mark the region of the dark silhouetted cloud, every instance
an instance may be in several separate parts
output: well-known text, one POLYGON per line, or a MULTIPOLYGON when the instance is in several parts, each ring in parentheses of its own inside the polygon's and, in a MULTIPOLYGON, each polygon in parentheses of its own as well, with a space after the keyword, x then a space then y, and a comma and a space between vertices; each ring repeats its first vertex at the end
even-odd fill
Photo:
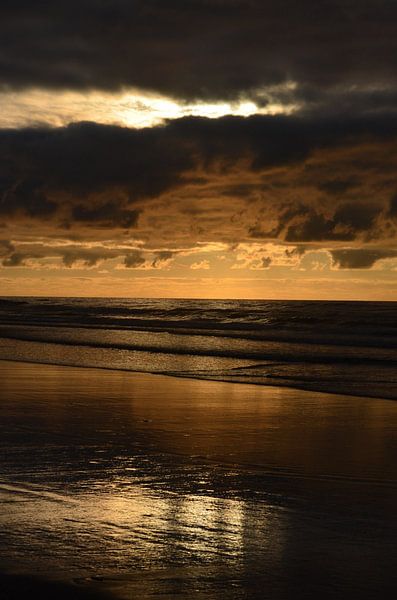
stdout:
POLYGON ((23 266, 26 260, 29 256, 15 252, 4 258, 3 257, 2 264, 3 266, 8 267, 23 266))
POLYGON ((326 218, 323 214, 319 214, 313 210, 301 210, 302 221, 289 226, 286 235, 286 240, 293 242, 302 242, 332 240, 335 241, 347 241, 356 239, 358 233, 371 231, 375 223, 376 218, 382 213, 382 207, 374 204, 369 205, 358 202, 354 203, 350 202, 339 206, 335 212, 332 218, 326 218))
MULTIPOLYGON (((56 2, 29 0, 5 0, 0 5, 0 35, 2 46, 0 66, 0 82, 4 85, 16 87, 90 88, 119 89, 126 86, 140 87, 186 98, 216 98, 235 97, 267 85, 277 85, 292 79, 302 86, 302 95, 309 99, 321 90, 377 82, 389 82, 394 79, 397 66, 397 44, 395 32, 397 4, 392 0, 308 0, 301 2, 282 0, 278 2, 259 0, 86 0, 60 0, 56 2)), ((379 99, 373 92, 367 101, 377 106, 379 99)))
POLYGON ((136 268, 141 266, 145 263, 145 259, 143 253, 137 250, 134 250, 130 252, 125 256, 124 263, 125 267, 130 268, 136 268))
MULTIPOLYGON (((96 224, 100 226, 129 228, 136 225, 140 209, 136 202, 159 197, 165 192, 200 181, 191 175, 196 170, 228 173, 244 159, 246 170, 254 172, 303 162, 317 150, 346 147, 371 140, 390 141, 397 135, 397 119, 383 117, 313 119, 281 116, 225 117, 220 119, 188 118, 171 121, 163 126, 139 130, 88 123, 80 123, 57 129, 0 130, 0 216, 19 218, 20 214, 39 219, 62 218, 64 223, 96 224)), ((340 237, 333 225, 342 225, 351 231, 364 229, 373 222, 377 209, 369 206, 349 204, 338 210, 332 223, 312 212, 305 224, 291 228, 288 239, 292 240, 309 238, 314 230, 321 232, 315 239, 350 239, 349 235, 340 237)), ((231 194, 240 197, 251 189, 242 185, 232 187, 231 194)), ((284 216, 286 221, 299 208, 298 204, 289 208, 284 216)), ((257 189, 262 192, 266 187, 262 182, 257 189)))
POLYGON ((3 257, 8 256, 15 251, 15 246, 8 240, 0 240, 0 257, 3 257))
MULTIPOLYGON (((110 241, 115 236, 135 236, 152 255, 148 260, 135 253, 87 252, 74 248, 54 253, 68 267, 77 263, 92 267, 109 258, 123 257, 125 267, 168 268, 178 248, 191 248, 198 242, 238 243, 245 240, 277 241, 301 246, 336 247, 342 243, 364 246, 369 243, 394 248, 396 236, 394 191, 397 183, 394 173, 397 148, 397 122, 391 115, 334 117, 258 116, 248 118, 230 117, 215 119, 192 117, 170 121, 161 126, 139 130, 91 123, 80 123, 57 129, 45 128, 0 131, 0 215, 12 228, 29 227, 38 234, 68 236, 70 240, 110 241)), ((37 249, 26 252, 19 248, 15 251, 2 245, 3 265, 18 266, 28 259, 37 257, 37 249)))
MULTIPOLYGON (((63 265, 67 267, 73 267, 76 263, 80 263, 86 267, 92 267, 97 265, 104 260, 117 256, 117 253, 101 248, 81 249, 83 248, 74 248, 64 250, 60 249, 60 256, 61 256, 63 265)), ((47 254, 54 253, 54 249, 47 249, 47 254)), ((43 247, 43 253, 45 256, 46 249, 43 247)))
POLYGON ((396 219, 397 219, 397 194, 393 196, 390 201, 389 214, 391 218, 396 219))
POLYGON ((272 262, 272 261, 271 257, 263 257, 261 260, 261 268, 265 269, 269 268, 272 262))
POLYGON ((361 248, 350 248, 348 249, 336 249, 331 251, 333 263, 341 269, 367 269, 372 267, 377 261, 388 258, 393 258, 397 256, 397 250, 361 248))
POLYGON ((130 207, 130 203, 142 198, 155 197, 178 183, 180 175, 194 166, 193 157, 185 151, 184 140, 173 140, 172 135, 165 135, 162 128, 139 130, 82 123, 55 130, 45 129, 7 130, 0 132, 0 187, 1 193, 0 214, 9 217, 17 217, 22 213, 30 217, 45 219, 64 212, 64 218, 73 222, 128 228, 136 224, 138 212, 130 207))
POLYGON ((74 207, 72 211, 72 218, 74 221, 92 224, 100 224, 106 227, 115 227, 130 228, 135 226, 140 212, 136 210, 129 210, 123 209, 114 202, 106 202, 97 206, 85 206, 80 204, 74 207))
POLYGON ((328 194, 337 196, 342 195, 349 190, 355 187, 359 183, 355 180, 337 179, 333 179, 331 180, 323 181, 318 184, 318 189, 327 193, 328 194))
POLYGON ((173 258, 175 254, 174 252, 170 251, 161 251, 157 253, 156 254, 151 264, 152 268, 160 268, 164 265, 169 263, 173 258))

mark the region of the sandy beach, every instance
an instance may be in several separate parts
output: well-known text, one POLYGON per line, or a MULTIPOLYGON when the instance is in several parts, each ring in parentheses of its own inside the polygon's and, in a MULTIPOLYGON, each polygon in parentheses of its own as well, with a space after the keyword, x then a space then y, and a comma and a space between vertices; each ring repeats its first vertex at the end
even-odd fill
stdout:
POLYGON ((397 454, 397 405, 391 401, 300 391, 291 389, 204 381, 134 373, 0 361, 1 425, 1 532, 0 563, 4 598, 25 598, 33 587, 40 586, 42 597, 89 598, 91 593, 109 595, 116 598, 186 597, 201 598, 387 598, 394 588, 397 481, 395 461, 397 454))

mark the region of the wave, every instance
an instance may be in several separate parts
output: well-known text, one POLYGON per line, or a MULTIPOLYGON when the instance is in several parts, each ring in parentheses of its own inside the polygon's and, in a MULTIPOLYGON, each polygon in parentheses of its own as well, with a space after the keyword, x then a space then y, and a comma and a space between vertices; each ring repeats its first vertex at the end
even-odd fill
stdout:
POLYGON ((309 330, 319 326, 359 334, 363 329, 387 335, 397 335, 396 302, 337 302, 315 301, 256 301, 244 300, 232 301, 141 299, 98 299, 76 298, 0 298, 0 321, 5 322, 28 324, 37 319, 41 324, 59 323, 60 318, 72 325, 82 322, 94 325, 119 326, 137 325, 162 327, 165 323, 175 327, 185 327, 203 329, 235 329, 254 330, 260 328, 295 330, 309 330))
POLYGON ((39 327, 19 328, 0 328, 0 338, 11 339, 71 346, 138 351, 144 351, 154 353, 169 353, 177 355, 196 356, 230 357, 243 359, 278 360, 296 362, 308 361, 314 363, 343 363, 347 360, 352 363, 389 363, 397 367, 397 355, 393 346, 389 351, 388 347, 354 346, 350 339, 350 345, 326 344, 314 340, 294 342, 272 338, 253 338, 218 335, 215 331, 209 336, 186 332, 181 339, 179 332, 137 332, 134 338, 123 330, 107 330, 108 340, 104 339, 104 330, 79 328, 59 328, 55 329, 39 327))
MULTIPOLYGON (((197 322, 181 323, 170 321, 163 321, 160 327, 157 321, 141 320, 136 324, 129 322, 127 325, 119 322, 110 324, 80 322, 68 323, 63 320, 52 322, 28 319, 25 324, 20 321, 17 327, 30 327, 35 326, 40 327, 53 328, 98 330, 163 333, 176 334, 186 336, 197 336, 233 338, 243 340, 275 341, 295 343, 298 338, 301 343, 317 345, 322 344, 333 346, 358 346, 378 348, 396 348, 396 336, 391 331, 379 333, 368 330, 363 333, 347 333, 338 329, 329 329, 325 331, 304 331, 265 329, 258 330, 257 325, 249 328, 245 325, 238 328, 230 326, 219 328, 219 323, 215 326, 209 323, 201 324, 197 322)), ((6 336, 10 329, 9 323, 0 321, 0 331, 6 336)))
POLYGON ((100 299, 1 298, 0 303, 0 358, 76 366, 121 369, 232 382, 294 387, 304 389, 397 399, 397 303, 380 303, 253 301, 208 301, 100 299))

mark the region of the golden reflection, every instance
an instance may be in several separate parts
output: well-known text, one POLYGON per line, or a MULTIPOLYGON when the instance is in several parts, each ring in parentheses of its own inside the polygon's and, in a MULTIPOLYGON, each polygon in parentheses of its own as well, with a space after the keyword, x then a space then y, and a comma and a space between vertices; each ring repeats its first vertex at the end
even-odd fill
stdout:
MULTIPOLYGON (((394 402, 244 385, 186 380, 158 376, 0 361, 2 440, 8 451, 2 455, 0 528, 7 533, 7 544, 1 549, 0 558, 13 561, 21 571, 89 579, 96 576, 113 590, 117 598, 141 597, 143 587, 157 593, 170 588, 169 598, 178 596, 181 585, 199 586, 203 597, 224 597, 223 590, 247 584, 260 589, 281 589, 279 597, 290 597, 306 571, 309 584, 323 569, 325 555, 336 573, 341 569, 349 582, 350 566, 368 555, 368 569, 373 562, 372 545, 382 523, 391 523, 395 512, 395 472, 394 449, 397 414, 394 402), (355 538, 350 523, 360 532, 355 538)), ((390 552, 386 543, 381 561, 387 573, 390 552)))

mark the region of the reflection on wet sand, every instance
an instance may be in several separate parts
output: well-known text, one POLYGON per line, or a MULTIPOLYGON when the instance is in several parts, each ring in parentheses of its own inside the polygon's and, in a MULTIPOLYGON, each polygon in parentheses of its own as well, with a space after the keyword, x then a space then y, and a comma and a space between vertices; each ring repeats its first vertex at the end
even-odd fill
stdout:
POLYGON ((392 402, 297 391, 95 370, 0 362, 1 380, 1 535, 0 564, 4 571, 65 580, 79 586, 94 586, 119 598, 191 596, 199 598, 314 598, 387 597, 395 584, 393 565, 395 561, 396 442, 397 406, 392 402))

